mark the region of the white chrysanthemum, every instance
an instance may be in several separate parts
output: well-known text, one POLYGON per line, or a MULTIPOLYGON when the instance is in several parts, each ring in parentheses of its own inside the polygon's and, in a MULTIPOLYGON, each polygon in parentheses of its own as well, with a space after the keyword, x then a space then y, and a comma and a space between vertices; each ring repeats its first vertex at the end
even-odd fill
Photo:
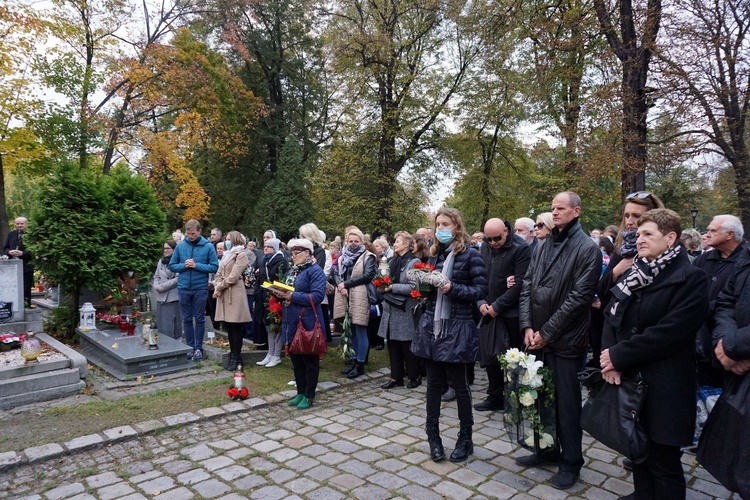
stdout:
POLYGON ((522 353, 517 348, 513 348, 508 350, 505 354, 505 360, 510 368, 515 368, 519 363, 522 359, 522 353))

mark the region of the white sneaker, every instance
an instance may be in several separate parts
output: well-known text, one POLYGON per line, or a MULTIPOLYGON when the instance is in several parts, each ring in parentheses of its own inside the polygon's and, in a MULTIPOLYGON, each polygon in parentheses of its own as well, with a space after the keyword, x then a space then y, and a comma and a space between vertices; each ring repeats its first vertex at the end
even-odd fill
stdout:
POLYGON ((271 357, 268 353, 265 358, 262 360, 258 362, 256 362, 256 365, 262 366, 266 366, 271 360, 271 357))
POLYGON ((271 356, 270 361, 264 366, 267 368, 274 367, 282 363, 280 357, 275 356, 271 356))
POLYGON ((296 380, 291 380, 291 381, 287 383, 287 385, 292 386, 296 386, 296 380))

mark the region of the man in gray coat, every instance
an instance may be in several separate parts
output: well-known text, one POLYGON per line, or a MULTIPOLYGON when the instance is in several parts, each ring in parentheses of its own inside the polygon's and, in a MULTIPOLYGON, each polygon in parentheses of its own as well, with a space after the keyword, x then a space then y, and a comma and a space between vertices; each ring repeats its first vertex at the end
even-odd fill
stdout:
POLYGON ((516 462, 521 466, 532 467, 551 462, 559 463, 559 470, 550 482, 556 489, 568 489, 575 484, 584 461, 582 454, 582 430, 580 425, 581 403, 581 390, 576 376, 583 364, 588 344, 588 316, 601 269, 602 255, 598 247, 583 231, 578 220, 581 213, 581 199, 576 193, 568 191, 557 194, 552 203, 552 209, 554 228, 551 235, 544 240, 534 252, 522 286, 519 311, 519 323, 524 335, 524 342, 531 350, 542 350, 538 355, 552 370, 556 402, 558 451, 544 456, 532 455, 517 458, 516 462))

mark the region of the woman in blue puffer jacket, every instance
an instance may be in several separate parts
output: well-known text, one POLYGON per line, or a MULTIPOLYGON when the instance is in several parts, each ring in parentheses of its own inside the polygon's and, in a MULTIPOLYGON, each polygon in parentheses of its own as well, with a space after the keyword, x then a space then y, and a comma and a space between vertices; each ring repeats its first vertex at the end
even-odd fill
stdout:
POLYGON ((440 406, 444 380, 456 391, 460 428, 456 447, 450 457, 453 462, 464 462, 473 451, 472 434, 473 419, 470 390, 466 375, 466 363, 474 363, 479 358, 479 345, 474 313, 477 300, 487 297, 488 287, 485 266, 480 254, 471 244, 471 239, 465 228, 460 212, 456 209, 442 208, 437 213, 435 221, 436 240, 430 250, 429 263, 443 275, 445 284, 431 292, 425 314, 420 319, 411 347, 413 354, 425 359, 428 380, 426 395, 426 429, 432 460, 437 461, 443 460, 445 456, 439 432, 440 406))

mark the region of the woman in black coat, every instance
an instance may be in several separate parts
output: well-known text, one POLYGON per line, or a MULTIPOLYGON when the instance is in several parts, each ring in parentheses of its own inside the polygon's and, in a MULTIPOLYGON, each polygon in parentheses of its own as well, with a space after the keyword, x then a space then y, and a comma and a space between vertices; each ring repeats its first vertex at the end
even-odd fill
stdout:
POLYGON ((649 454, 644 462, 632 465, 635 490, 634 498, 686 498, 686 484, 681 463, 681 447, 692 444, 696 416, 695 393, 696 379, 695 352, 695 335, 708 313, 707 277, 703 271, 691 265, 684 247, 678 242, 681 231, 679 215, 667 208, 647 211, 638 221, 637 240, 638 257, 634 259, 633 264, 612 289, 613 298, 606 308, 601 359, 602 375, 610 383, 619 384, 621 376, 635 378, 640 373, 648 387, 641 419, 649 439, 649 454))
POLYGON ((479 357, 479 343, 474 315, 477 300, 487 297, 488 289, 485 265, 478 250, 472 245, 470 236, 466 231, 460 212, 456 209, 442 208, 437 213, 435 224, 436 241, 431 248, 429 261, 445 278, 445 284, 431 292, 425 314, 421 317, 410 348, 417 357, 424 358, 427 372, 426 411, 426 428, 432 461, 441 461, 445 456, 439 432, 441 398, 446 380, 456 394, 460 427, 455 449, 449 459, 454 462, 465 461, 473 451, 472 432, 473 420, 470 388, 467 380, 466 363, 475 363, 479 357))

